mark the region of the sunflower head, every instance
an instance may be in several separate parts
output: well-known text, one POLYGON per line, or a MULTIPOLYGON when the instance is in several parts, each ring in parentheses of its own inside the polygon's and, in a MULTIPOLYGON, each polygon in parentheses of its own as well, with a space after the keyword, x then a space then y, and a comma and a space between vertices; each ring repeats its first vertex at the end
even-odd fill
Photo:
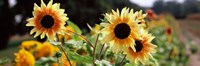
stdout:
POLYGON ((34 57, 31 53, 27 51, 23 48, 19 51, 19 52, 15 54, 15 62, 16 62, 15 66, 34 66, 35 65, 35 61, 34 57))
POLYGON ((39 48, 37 52, 35 54, 35 58, 38 59, 42 57, 48 57, 53 55, 55 51, 57 51, 55 47, 51 44, 48 42, 44 42, 39 48))
POLYGON ((30 40, 28 41, 24 41, 22 42, 20 47, 25 49, 26 50, 30 52, 34 52, 34 51, 38 50, 38 49, 41 45, 41 43, 37 41, 30 40))
POLYGON ((148 15, 146 14, 142 14, 142 10, 138 11, 136 11, 135 14, 136 22, 143 27, 146 27, 145 20, 144 18, 148 15))
POLYGON ((134 45, 135 50, 133 50, 130 46, 125 52, 127 55, 127 59, 132 62, 138 63, 138 61, 142 63, 143 65, 149 58, 150 56, 151 58, 151 54, 149 53, 155 53, 156 52, 155 47, 157 47, 150 42, 156 37, 154 37, 150 34, 143 34, 140 39, 135 39, 135 47, 134 45))
POLYGON ((105 35, 104 39, 102 40, 106 43, 110 43, 110 46, 113 47, 113 51, 116 52, 121 50, 122 49, 126 48, 130 46, 133 48, 134 48, 134 38, 135 38, 139 37, 138 33, 140 29, 138 22, 136 22, 136 16, 133 12, 133 9, 125 8, 123 8, 121 12, 121 14, 118 9, 116 11, 112 10, 112 13, 106 13, 105 15, 105 19, 108 20, 109 23, 102 23, 100 24, 104 27, 101 31, 102 34, 105 35))
POLYGON ((40 35, 40 38, 44 38, 46 36, 51 40, 56 40, 55 35, 57 34, 55 33, 64 34, 65 26, 64 27, 66 20, 68 20, 67 14, 64 13, 65 10, 64 9, 60 9, 60 4, 58 3, 53 4, 53 0, 50 0, 48 4, 47 5, 42 1, 44 0, 41 0, 41 7, 40 7, 36 4, 34 4, 34 11, 31 13, 33 13, 33 17, 26 20, 29 22, 25 25, 27 26, 31 26, 35 27, 31 30, 30 34, 31 34, 35 33, 34 37, 36 37, 40 35))

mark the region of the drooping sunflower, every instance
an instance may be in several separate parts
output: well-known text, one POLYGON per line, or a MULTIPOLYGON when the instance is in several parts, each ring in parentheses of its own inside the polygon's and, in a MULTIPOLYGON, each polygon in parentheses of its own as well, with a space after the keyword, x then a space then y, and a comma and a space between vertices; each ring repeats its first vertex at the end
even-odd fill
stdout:
POLYGON ((128 49, 124 52, 127 54, 127 57, 126 57, 129 61, 134 62, 135 62, 137 65, 138 61, 142 63, 143 64, 145 64, 145 60, 146 61, 150 58, 148 57, 152 57, 151 53, 155 53, 156 52, 155 48, 158 46, 152 44, 151 42, 155 37, 150 34, 146 34, 148 33, 144 34, 140 37, 142 38, 135 39, 135 46, 134 46, 136 51, 134 51, 131 47, 127 48, 128 49))
POLYGON ((35 37, 36 37, 40 35, 41 38, 44 38, 45 36, 45 35, 51 40, 56 40, 55 35, 57 34, 55 33, 64 34, 65 26, 64 27, 66 20, 68 20, 67 14, 64 13, 65 10, 64 9, 60 9, 60 4, 58 3, 53 4, 53 0, 50 0, 48 4, 46 6, 45 3, 44 4, 43 0, 41 0, 41 7, 40 7, 36 4, 34 4, 34 6, 33 17, 26 20, 29 22, 25 25, 27 26, 31 26, 35 27, 30 31, 30 34, 33 34, 35 32, 34 38, 35 37))
POLYGON ((35 61, 34 57, 31 53, 27 51, 23 48, 19 51, 19 52, 15 54, 15 62, 16 62, 15 66, 34 66, 35 65, 35 61))
POLYGON ((110 43, 110 45, 113 49, 114 52, 117 52, 123 50, 124 48, 131 47, 134 49, 134 38, 137 38, 138 37, 137 33, 139 29, 138 26, 138 24, 139 23, 135 22, 134 16, 133 9, 130 10, 129 8, 123 8, 121 12, 121 14, 120 14, 118 9, 117 9, 116 13, 113 9, 111 14, 107 13, 105 15, 105 19, 110 23, 102 23, 100 24, 104 27, 101 31, 102 34, 105 35, 104 40, 103 38, 103 42, 108 43, 110 43))

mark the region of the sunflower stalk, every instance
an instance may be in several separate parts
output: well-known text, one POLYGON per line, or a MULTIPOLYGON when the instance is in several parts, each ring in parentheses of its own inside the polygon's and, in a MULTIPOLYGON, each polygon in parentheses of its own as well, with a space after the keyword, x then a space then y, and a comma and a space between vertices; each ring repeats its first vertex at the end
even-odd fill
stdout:
POLYGON ((66 57, 70 65, 71 66, 72 66, 72 65, 69 58, 67 54, 61 44, 60 46, 61 50, 62 50, 66 57))
POLYGON ((78 36, 79 36, 85 40, 85 42, 87 42, 93 49, 94 47, 90 41, 82 35, 79 34, 70 30, 67 30, 67 32, 70 32, 78 36))
POLYGON ((96 46, 98 42, 99 35, 98 33, 95 43, 93 50, 93 66, 95 66, 95 56, 96 50, 96 46))
MULTIPOLYGON (((68 63, 69 61, 70 66, 72 66, 72 65, 69 58, 62 45, 64 44, 59 44, 59 46, 61 50, 65 55, 67 59, 68 63)), ((56 35, 56 36, 58 40, 58 43, 60 41, 58 35, 56 35)), ((61 43, 62 43, 62 42, 61 41, 61 43)), ((58 62, 58 64, 59 64, 59 63, 58 62)))
POLYGON ((124 56, 120 63, 120 66, 122 66, 123 62, 125 59, 127 55, 124 55, 124 56))
POLYGON ((99 60, 100 60, 102 53, 103 49, 105 45, 104 43, 101 48, 100 53, 98 59, 99 60))

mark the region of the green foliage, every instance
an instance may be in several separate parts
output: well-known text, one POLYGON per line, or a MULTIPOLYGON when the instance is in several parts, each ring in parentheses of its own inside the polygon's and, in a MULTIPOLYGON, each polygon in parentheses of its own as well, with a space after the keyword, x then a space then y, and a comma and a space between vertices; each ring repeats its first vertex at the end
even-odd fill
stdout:
MULTIPOLYGON (((81 35, 82 33, 81 29, 75 24, 72 22, 68 20, 67 23, 68 25, 72 27, 75 31, 76 33, 81 35)), ((76 40, 80 40, 80 37, 76 35, 72 35, 72 38, 76 40)))
POLYGON ((78 63, 92 63, 92 57, 90 56, 82 56, 78 54, 77 53, 72 51, 68 51, 68 55, 70 59, 77 62, 78 63))

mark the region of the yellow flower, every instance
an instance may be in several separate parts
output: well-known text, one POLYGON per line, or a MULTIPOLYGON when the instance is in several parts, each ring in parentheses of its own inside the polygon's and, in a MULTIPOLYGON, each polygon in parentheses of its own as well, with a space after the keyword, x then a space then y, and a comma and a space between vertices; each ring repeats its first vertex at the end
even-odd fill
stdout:
POLYGON ((26 20, 29 22, 25 25, 27 26, 31 26, 35 27, 30 31, 30 34, 34 34, 32 33, 36 32, 34 36, 35 37, 39 36, 39 34, 41 39, 45 37, 45 35, 51 40, 56 40, 55 36, 57 32, 59 34, 64 34, 65 26, 63 26, 67 23, 65 23, 67 19, 68 20, 67 14, 64 13, 65 10, 64 9, 60 9, 60 4, 58 3, 53 4, 53 0, 49 0, 51 1, 46 5, 44 4, 43 0, 41 0, 41 7, 40 7, 36 4, 34 4, 34 6, 33 17, 26 20))
MULTIPOLYGON (((64 54, 63 52, 61 59, 60 57, 59 60, 59 65, 57 62, 52 64, 51 66, 70 66, 70 64, 67 59, 65 55, 64 54)), ((70 60, 70 61, 72 65, 72 66, 76 66, 76 62, 70 60)))
POLYGON ((96 24, 95 25, 91 31, 90 33, 93 35, 98 33, 100 30, 100 25, 96 24))
POLYGON ((146 14, 142 14, 142 10, 138 11, 140 12, 137 11, 135 12, 136 22, 138 22, 138 25, 139 23, 142 27, 146 27, 145 21, 144 18, 148 15, 146 14))
POLYGON ((23 48, 28 51, 32 53, 33 52, 38 50, 38 49, 41 45, 41 43, 37 41, 31 40, 27 41, 23 41, 21 44, 21 48, 23 48))
POLYGON ((66 38, 64 39, 68 40, 72 39, 72 33, 70 32, 69 34, 68 30, 73 31, 71 32, 75 32, 75 29, 72 27, 68 25, 66 27, 65 33, 67 34, 63 35, 59 34, 58 36, 60 41, 61 40, 63 39, 61 38, 66 38))
POLYGON ((40 46, 38 50, 35 54, 35 58, 38 59, 42 57, 48 57, 53 55, 56 50, 54 46, 48 42, 44 42, 41 46, 41 48, 40 46))
POLYGON ((134 62, 137 64, 139 60, 143 65, 148 59, 150 59, 148 58, 153 56, 149 53, 154 53, 157 51, 155 49, 156 45, 154 45, 150 42, 156 37, 154 37, 150 34, 146 34, 148 33, 144 34, 140 37, 142 38, 136 39, 135 40, 135 45, 136 43, 135 47, 136 51, 134 51, 130 46, 125 52, 127 55, 127 57, 126 57, 129 61, 134 62))
POLYGON ((15 54, 16 58, 15 56, 15 62, 16 62, 15 66, 34 66, 35 65, 35 61, 34 57, 31 53, 27 51, 23 48, 19 51, 19 52, 15 54))
POLYGON ((129 12, 129 8, 123 8, 121 12, 121 14, 119 14, 119 10, 116 11, 116 13, 113 9, 111 14, 106 13, 105 16, 105 18, 110 22, 108 23, 102 23, 100 24, 104 27, 101 31, 103 35, 105 35, 104 39, 103 37, 103 42, 107 43, 109 42, 111 47, 112 47, 114 52, 117 52, 123 50, 124 48, 131 47, 134 49, 134 38, 137 38, 138 37, 137 33, 138 34, 139 27, 137 22, 135 22, 133 10, 132 8, 129 12))

